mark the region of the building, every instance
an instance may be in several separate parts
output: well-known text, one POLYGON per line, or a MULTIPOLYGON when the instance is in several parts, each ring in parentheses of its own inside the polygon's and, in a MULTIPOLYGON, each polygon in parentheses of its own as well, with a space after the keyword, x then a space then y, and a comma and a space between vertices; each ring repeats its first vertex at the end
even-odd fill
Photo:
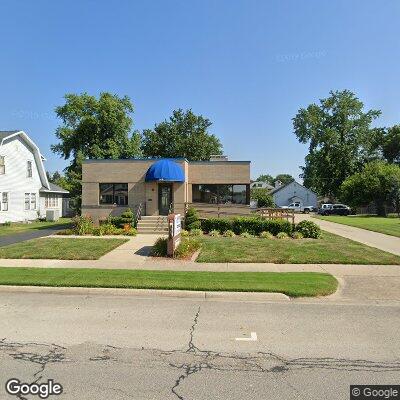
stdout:
POLYGON ((95 222, 106 219, 109 215, 118 215, 128 207, 136 211, 140 206, 141 214, 147 216, 166 215, 171 211, 183 213, 186 203, 229 204, 236 204, 247 205, 250 201, 250 161, 229 161, 223 157, 207 161, 189 161, 185 159, 97 159, 83 161, 82 170, 82 214, 91 216, 95 222))
POLYGON ((40 217, 46 217, 46 210, 57 210, 61 216, 63 213, 62 198, 68 195, 68 191, 48 182, 43 163, 45 159, 36 145, 24 131, 0 131, 0 223, 30 220, 34 220, 40 217))
POLYGON ((273 201, 277 207, 287 206, 294 202, 300 202, 302 206, 310 206, 317 207, 317 196, 314 192, 295 181, 293 181, 287 184, 283 185, 278 181, 275 188, 270 192, 273 197, 273 201))
POLYGON ((253 188, 260 189, 272 190, 274 187, 266 182, 262 181, 255 181, 250 184, 250 188, 253 189, 253 188))

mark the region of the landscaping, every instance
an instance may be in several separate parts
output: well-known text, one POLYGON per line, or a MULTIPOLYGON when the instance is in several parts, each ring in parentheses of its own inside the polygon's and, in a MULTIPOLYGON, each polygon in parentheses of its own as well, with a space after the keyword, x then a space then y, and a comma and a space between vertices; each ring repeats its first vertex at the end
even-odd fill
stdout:
POLYGON ((400 257, 327 232, 322 232, 321 237, 317 239, 298 239, 285 238, 279 239, 275 237, 253 237, 249 238, 237 237, 218 237, 204 236, 200 238, 202 246, 197 262, 275 263, 312 264, 385 264, 400 265, 400 257))
POLYGON ((27 223, 6 223, 0 225, 0 236, 9 235, 31 231, 46 229, 51 228, 58 228, 62 229, 70 225, 72 219, 68 218, 60 218, 57 222, 43 221, 34 221, 27 223))
POLYGON ((331 294, 336 291, 338 283, 331 274, 305 272, 297 273, 251 272, 214 272, 192 271, 188 272, 180 271, 128 270, 83 269, 11 268, 0 267, 0 285, 19 285, 61 287, 86 287, 121 288, 180 290, 205 291, 269 292, 280 292, 292 297, 309 296, 322 296, 331 294))
POLYGON ((128 239, 123 239, 115 238, 110 239, 92 238, 40 238, 6 246, 0 248, 0 258, 15 259, 49 259, 72 260, 95 260, 119 246, 128 241, 128 239))
POLYGON ((400 237, 400 220, 397 216, 387 217, 381 217, 366 215, 361 216, 317 216, 317 218, 329 221, 360 228, 389 235, 393 236, 400 237))

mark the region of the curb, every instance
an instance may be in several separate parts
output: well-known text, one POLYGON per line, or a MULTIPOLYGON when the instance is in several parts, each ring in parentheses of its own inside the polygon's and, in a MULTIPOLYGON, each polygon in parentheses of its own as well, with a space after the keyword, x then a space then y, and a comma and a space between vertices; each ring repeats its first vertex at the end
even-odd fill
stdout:
POLYGON ((229 300, 266 302, 273 301, 290 301, 289 297, 282 293, 256 292, 236 292, 202 291, 174 290, 142 289, 95 288, 73 287, 58 287, 36 286, 22 286, 0 285, 0 292, 16 292, 35 293, 54 294, 77 295, 109 295, 126 296, 147 297, 186 298, 210 300, 229 300))

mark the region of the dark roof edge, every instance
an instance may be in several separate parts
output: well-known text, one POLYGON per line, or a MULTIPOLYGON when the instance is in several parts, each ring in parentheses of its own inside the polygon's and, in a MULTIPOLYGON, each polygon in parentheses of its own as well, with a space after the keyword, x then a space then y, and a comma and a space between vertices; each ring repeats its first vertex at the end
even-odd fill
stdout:
MULTIPOLYGON (((142 158, 138 159, 130 158, 128 159, 89 159, 83 160, 83 164, 97 163, 120 162, 140 162, 149 161, 149 162, 161 160, 163 158, 142 158)), ((174 161, 185 161, 191 164, 212 164, 241 163, 250 164, 252 161, 189 161, 185 158, 165 158, 174 161)))

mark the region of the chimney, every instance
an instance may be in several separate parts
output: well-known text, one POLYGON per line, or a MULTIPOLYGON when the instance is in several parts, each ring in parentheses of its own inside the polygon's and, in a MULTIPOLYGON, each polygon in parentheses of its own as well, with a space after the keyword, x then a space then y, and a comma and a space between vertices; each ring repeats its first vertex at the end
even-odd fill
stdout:
POLYGON ((276 180, 274 184, 275 188, 280 188, 278 187, 282 186, 282 182, 280 180, 276 180))

